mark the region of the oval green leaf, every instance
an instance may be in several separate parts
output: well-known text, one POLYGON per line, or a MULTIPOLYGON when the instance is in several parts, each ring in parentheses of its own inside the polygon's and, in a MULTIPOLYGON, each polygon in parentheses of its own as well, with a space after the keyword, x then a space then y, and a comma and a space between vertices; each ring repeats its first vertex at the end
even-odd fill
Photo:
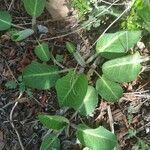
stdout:
POLYGON ((94 111, 96 106, 97 106, 98 100, 98 96, 97 92, 94 87, 90 86, 89 85, 85 96, 80 106, 80 107, 75 108, 76 110, 77 111, 82 115, 84 116, 89 115, 94 111))
POLYGON ((69 125, 69 120, 67 118, 60 116, 54 115, 56 116, 45 115, 47 114, 40 114, 42 115, 38 115, 38 118, 39 120, 46 128, 51 129, 57 130, 61 129, 67 125, 68 123, 69 125))
POLYGON ((66 42, 66 46, 67 50, 71 53, 74 53, 76 50, 76 48, 74 44, 70 42, 66 42))
POLYGON ((28 14, 32 16, 33 17, 39 17, 43 12, 46 4, 46 0, 23 0, 24 6, 28 14))
POLYGON ((56 66, 51 66, 44 64, 42 64, 37 62, 33 62, 25 68, 23 72, 23 80, 27 86, 38 89, 45 89, 43 90, 49 89, 54 86, 56 82, 59 78, 58 69, 56 66))
POLYGON ((129 82, 135 80, 138 76, 140 72, 142 67, 140 63, 141 61, 141 57, 139 53, 138 52, 132 55, 129 55, 124 57, 118 58, 108 61, 107 62, 103 64, 102 69, 104 76, 108 78, 110 80, 121 83, 125 82, 129 82))
POLYGON ((45 136, 43 140, 42 141, 40 148, 40 150, 60 150, 60 142, 59 138, 55 135, 50 134, 50 135, 45 136))
POLYGON ((50 57, 50 53, 49 48, 47 43, 44 43, 40 44, 36 47, 34 51, 37 57, 42 61, 49 61, 51 56, 50 57))
POLYGON ((58 100, 60 106, 75 108, 79 108, 80 107, 85 96, 87 91, 88 86, 88 82, 87 77, 83 74, 81 74, 79 75, 72 71, 70 71, 67 75, 63 77, 56 82, 56 88, 58 100))
POLYGON ((101 78, 97 80, 96 84, 96 88, 101 97, 110 102, 116 102, 121 98, 123 94, 123 90, 121 86, 119 84, 109 80, 103 76, 102 78, 101 76, 101 78))
POLYGON ((81 124, 77 126, 77 137, 83 146, 85 146, 93 150, 114 150, 112 149, 116 146, 117 142, 117 139, 115 135, 103 127, 101 126, 95 129, 92 129, 83 124, 81 124))
POLYGON ((112 33, 107 33, 102 36, 98 41, 96 45, 96 49, 97 53, 98 53, 102 56, 109 59, 115 58, 126 55, 127 51, 135 45, 140 39, 141 35, 141 31, 118 31, 120 32, 112 33))
POLYGON ((6 11, 0 11, 0 31, 3 31, 9 29, 11 26, 12 18, 10 14, 6 11))
POLYGON ((31 29, 26 29, 18 32, 14 31, 16 32, 12 33, 11 37, 12 41, 19 42, 17 41, 21 41, 27 38, 33 34, 35 32, 31 29))

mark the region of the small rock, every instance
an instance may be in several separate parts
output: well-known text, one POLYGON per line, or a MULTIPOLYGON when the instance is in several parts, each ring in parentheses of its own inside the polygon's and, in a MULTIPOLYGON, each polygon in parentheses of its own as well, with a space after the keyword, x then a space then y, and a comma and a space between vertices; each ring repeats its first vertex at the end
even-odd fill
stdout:
POLYGON ((38 28, 38 32, 41 33, 46 33, 44 34, 48 33, 48 28, 47 27, 42 25, 38 25, 37 28, 38 28))

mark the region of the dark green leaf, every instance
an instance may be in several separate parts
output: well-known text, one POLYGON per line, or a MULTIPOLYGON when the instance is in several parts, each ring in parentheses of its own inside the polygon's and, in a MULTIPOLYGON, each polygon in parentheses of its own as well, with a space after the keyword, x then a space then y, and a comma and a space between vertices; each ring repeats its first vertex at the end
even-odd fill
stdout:
POLYGON ((45 61, 49 61, 51 56, 50 57, 50 53, 49 48, 47 43, 41 43, 43 44, 39 44, 35 49, 36 50, 34 50, 36 55, 40 60, 45 61))
POLYGON ((55 135, 48 135, 45 137, 44 138, 42 141, 42 143, 40 147, 40 150, 60 150, 60 142, 59 138, 55 135))
POLYGON ((45 64, 41 64, 37 62, 33 62, 25 68, 23 72, 23 80, 27 86, 29 86, 33 88, 40 89, 49 89, 54 86, 58 78, 59 78, 58 69, 56 66, 50 66, 45 64))
POLYGON ((58 99, 60 106, 67 106, 73 108, 79 108, 81 105, 85 96, 87 91, 88 85, 87 77, 83 74, 81 74, 79 75, 72 71, 65 76, 60 79, 56 82, 56 88, 58 99))
POLYGON ((6 11, 0 11, 0 31, 3 31, 9 29, 11 26, 12 18, 10 14, 6 11))
POLYGON ((58 130, 62 128, 68 124, 69 124, 69 120, 67 118, 60 116, 55 116, 57 115, 53 116, 48 115, 44 114, 40 114, 42 115, 38 115, 38 118, 41 123, 46 127, 50 129, 54 129, 58 130))
POLYGON ((101 126, 95 129, 92 129, 83 124, 79 124, 81 125, 78 125, 77 130, 77 137, 83 146, 85 146, 93 150, 114 150, 112 149, 116 146, 117 142, 117 139, 115 135, 103 127, 101 126))
POLYGON ((96 88, 101 97, 110 102, 116 102, 121 98, 123 94, 123 90, 121 86, 119 84, 109 80, 103 76, 102 78, 101 76, 101 78, 97 80, 96 84, 96 88))
POLYGON ((32 16, 33 17, 39 17, 43 12, 46 4, 46 0, 23 0, 24 6, 28 14, 32 16))

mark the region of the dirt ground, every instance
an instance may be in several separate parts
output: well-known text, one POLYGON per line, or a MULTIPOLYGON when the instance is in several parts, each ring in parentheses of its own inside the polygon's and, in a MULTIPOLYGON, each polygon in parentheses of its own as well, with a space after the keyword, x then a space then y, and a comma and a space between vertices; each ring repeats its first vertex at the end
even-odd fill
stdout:
MULTIPOLYGON (((19 103, 13 112, 13 117, 11 114, 15 103, 19 95, 18 88, 14 89, 7 89, 5 85, 9 80, 17 80, 25 66, 29 64, 36 59, 33 50, 37 43, 34 36, 31 37, 19 43, 12 42, 6 32, 1 32, 0 35, 0 104, 0 150, 20 150, 20 146, 18 140, 17 132, 24 146, 25 150, 38 150, 41 143, 42 137, 47 131, 37 120, 37 115, 41 112, 45 112, 49 114, 63 114, 70 117, 74 111, 70 110, 64 113, 62 109, 58 106, 56 94, 56 90, 52 89, 47 91, 41 91, 30 89, 28 93, 24 93, 19 103), (14 128, 12 126, 12 119, 13 119, 14 128)), ((110 105, 113 119, 115 132, 118 138, 118 149, 125 150, 132 150, 133 146, 139 145, 138 139, 142 140, 146 144, 150 143, 150 72, 148 69, 142 72, 137 80, 131 83, 122 85, 125 91, 123 96, 119 101, 119 103, 110 105)), ((68 67, 75 67, 76 63, 72 58, 72 57, 66 50, 64 45, 66 41, 72 41, 79 44, 81 52, 84 56, 91 54, 90 47, 97 38, 100 33, 94 30, 90 31, 82 30, 72 33, 79 25, 73 16, 68 17, 67 22, 52 20, 46 9, 42 16, 38 18, 37 24, 46 26, 48 30, 48 34, 38 34, 35 36, 48 42, 49 45, 53 50, 54 57, 57 54, 63 55, 63 60, 62 65, 68 67), (67 35, 66 33, 71 33, 67 35)), ((95 127, 99 125, 103 125, 109 129, 109 118, 107 110, 108 103, 102 100, 95 111, 92 116, 83 118, 76 116, 72 122, 77 123, 83 120, 91 126, 95 127)), ((31 27, 31 17, 26 14, 20 1, 21 0, 16 0, 15 6, 13 6, 10 12, 13 17, 13 23, 27 27, 31 27)), ((74 131, 70 129, 68 138, 64 133, 60 135, 62 150, 76 150, 81 149, 79 145, 76 142, 74 131)), ((144 55, 150 55, 150 46, 149 37, 141 39, 145 46, 145 48, 141 50, 144 55)), ((5 2, 0 3, 0 9, 7 10, 10 2, 9 0, 1 0, 5 2)), ((147 66, 150 64, 142 64, 147 66)))

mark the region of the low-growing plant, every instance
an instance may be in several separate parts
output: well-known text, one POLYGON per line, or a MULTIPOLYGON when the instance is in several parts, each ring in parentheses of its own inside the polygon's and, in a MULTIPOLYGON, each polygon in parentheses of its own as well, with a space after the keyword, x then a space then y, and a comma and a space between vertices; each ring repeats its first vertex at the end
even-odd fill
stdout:
POLYGON ((122 23, 122 27, 125 29, 127 28, 129 30, 136 30, 141 28, 145 28, 149 33, 150 31, 149 27, 150 25, 150 16, 149 18, 150 10, 150 0, 137 0, 133 2, 135 3, 134 4, 131 10, 129 15, 128 15, 126 20, 122 23))
POLYGON ((119 12, 116 8, 112 7, 107 7, 107 5, 103 4, 101 1, 97 0, 73 0, 72 3, 73 6, 76 11, 77 9, 79 16, 79 21, 80 19, 82 23, 81 25, 82 27, 87 29, 88 30, 92 29, 90 28, 95 28, 99 27, 106 18, 106 16, 107 14, 107 17, 110 16, 118 17, 120 14, 120 10, 119 12))
MULTIPOLYGON (((57 94, 58 103, 60 107, 65 108, 70 108, 74 109, 75 113, 74 115, 78 114, 82 116, 87 116, 93 113, 98 103, 99 96, 105 100, 111 103, 117 102, 123 95, 123 88, 122 83, 126 82, 130 82, 136 80, 139 75, 141 71, 142 67, 141 63, 145 61, 145 57, 141 56, 138 51, 134 52, 130 50, 140 40, 141 36, 141 31, 133 31, 123 30, 113 33, 106 33, 101 37, 97 40, 96 47, 96 56, 102 58, 103 56, 104 60, 101 64, 97 64, 96 68, 97 67, 94 71, 97 76, 97 81, 91 85, 88 80, 87 75, 85 71, 93 60, 91 55, 86 61, 82 56, 77 49, 75 45, 71 42, 66 41, 66 48, 73 56, 77 62, 81 69, 76 68, 72 68, 60 70, 56 65, 49 65, 49 63, 53 58, 51 50, 49 48, 48 43, 41 43, 37 40, 38 44, 34 50, 35 54, 40 61, 35 60, 30 64, 25 67, 23 71, 22 76, 23 83, 27 86, 31 88, 42 90, 49 90, 53 87, 55 87, 57 94), (87 60, 91 60, 90 62, 87 60), (101 74, 98 72, 102 72, 101 74)), ((66 128, 71 127, 76 130, 76 135, 78 139, 82 145, 91 149, 98 150, 100 149, 105 150, 112 150, 116 146, 117 142, 117 138, 113 133, 101 126, 94 129, 89 127, 84 123, 76 125, 71 122, 74 116, 70 119, 63 116, 43 114, 42 113, 37 116, 39 120, 47 129, 52 129, 57 132, 45 136, 41 145, 41 150, 60 149, 60 142, 59 138, 58 138, 62 131, 66 130, 66 128)), ((23 3, 28 14, 33 17, 32 21, 32 25, 33 29, 25 29, 21 31, 16 31, 11 34, 11 39, 16 42, 18 42, 34 34, 35 25, 37 17, 41 15, 44 9, 46 1, 40 0, 23 0, 23 3)), ((11 16, 8 12, 4 11, 0 11, 0 31, 8 30, 11 26, 18 27, 12 24, 12 20, 11 16)), ((6 86, 8 87, 15 88, 14 83, 7 83, 6 86)))

